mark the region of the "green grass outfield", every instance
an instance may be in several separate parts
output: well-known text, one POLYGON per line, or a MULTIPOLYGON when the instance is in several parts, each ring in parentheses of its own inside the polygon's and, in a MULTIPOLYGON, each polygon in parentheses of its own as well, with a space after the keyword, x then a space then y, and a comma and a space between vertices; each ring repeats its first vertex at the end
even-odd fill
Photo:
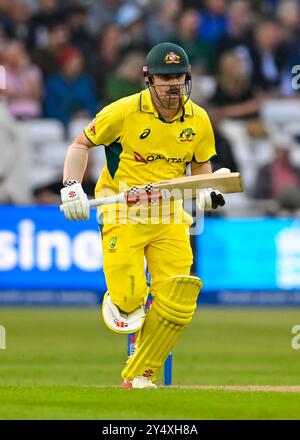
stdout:
POLYGON ((300 324, 300 309, 234 309, 201 307, 196 313, 193 321, 185 331, 174 352, 174 387, 154 390, 124 390, 119 388, 121 370, 126 358, 126 337, 114 334, 106 329, 101 319, 99 309, 0 308, 0 324, 5 326, 7 334, 7 350, 0 350, 0 419, 212 419, 300 419, 300 350, 293 350, 291 346, 291 329, 296 324, 300 324), (209 389, 218 386, 225 388, 209 389))

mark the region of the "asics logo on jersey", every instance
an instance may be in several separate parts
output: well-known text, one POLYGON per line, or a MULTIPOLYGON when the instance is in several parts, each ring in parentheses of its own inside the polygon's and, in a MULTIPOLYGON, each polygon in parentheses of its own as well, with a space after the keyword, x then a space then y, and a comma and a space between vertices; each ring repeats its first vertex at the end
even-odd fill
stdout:
POLYGON ((141 139, 145 139, 149 135, 151 130, 150 129, 146 129, 141 133, 140 138, 141 139))

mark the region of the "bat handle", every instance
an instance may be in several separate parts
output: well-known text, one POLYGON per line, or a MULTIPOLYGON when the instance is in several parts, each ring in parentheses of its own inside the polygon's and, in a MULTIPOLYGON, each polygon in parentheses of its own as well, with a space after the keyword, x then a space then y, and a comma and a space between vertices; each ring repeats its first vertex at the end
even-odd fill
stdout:
POLYGON ((107 205, 115 203, 126 203, 126 198, 124 193, 122 193, 115 195, 101 198, 97 198, 92 200, 89 200, 89 206, 92 207, 96 207, 102 205, 107 205))
MULTIPOLYGON (((106 205, 116 203, 126 203, 127 200, 126 199, 125 193, 121 193, 116 195, 106 197, 93 199, 88 201, 90 207, 96 207, 102 205, 106 205)), ((60 211, 63 212, 63 205, 60 205, 60 211)))

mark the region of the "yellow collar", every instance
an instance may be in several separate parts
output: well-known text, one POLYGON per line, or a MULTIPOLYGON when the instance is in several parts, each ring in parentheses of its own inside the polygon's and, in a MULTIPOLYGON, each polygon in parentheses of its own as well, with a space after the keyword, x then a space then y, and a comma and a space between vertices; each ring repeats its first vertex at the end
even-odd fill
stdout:
MULTIPOLYGON (((149 89, 146 89, 141 92, 140 97, 140 110, 143 112, 149 113, 153 113, 156 117, 159 117, 158 113, 154 104, 152 100, 151 94, 149 89)), ((192 106, 192 101, 188 100, 184 107, 185 111, 185 116, 193 116, 194 114, 192 106)), ((182 112, 179 113, 181 114, 176 115, 175 119, 179 118, 182 114, 182 112)), ((183 98, 183 102, 184 102, 186 98, 184 96, 183 98)))

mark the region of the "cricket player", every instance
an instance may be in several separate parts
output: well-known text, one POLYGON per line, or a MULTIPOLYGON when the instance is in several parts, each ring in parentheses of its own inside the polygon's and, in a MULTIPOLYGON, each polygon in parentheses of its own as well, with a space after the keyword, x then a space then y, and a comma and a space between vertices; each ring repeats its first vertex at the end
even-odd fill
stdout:
MULTIPOLYGON (((153 46, 147 56, 143 71, 146 88, 139 93, 121 99, 103 108, 89 125, 68 148, 64 166, 63 188, 61 192, 64 214, 68 220, 89 219, 89 203, 81 185, 91 148, 101 145, 105 150, 107 160, 96 185, 95 192, 96 197, 119 192, 124 186, 130 188, 135 186, 184 176, 190 162, 192 174, 211 173, 210 159, 215 153, 214 135, 207 113, 190 99, 191 87, 191 72, 188 57, 184 50, 177 45, 166 42, 153 46)), ((182 208, 182 200, 170 202, 167 221, 162 208, 149 220, 147 216, 151 210, 149 206, 140 207, 134 218, 118 204, 97 208, 102 238, 104 269, 108 289, 103 301, 102 316, 108 328, 120 334, 138 332, 137 345, 134 353, 128 360, 122 372, 124 388, 156 388, 155 382, 159 371, 168 355, 173 349, 182 331, 192 319, 198 295, 202 285, 200 279, 189 275, 193 259, 189 236, 190 220, 182 208), (151 309, 145 313, 145 304, 149 291, 154 299, 151 309), (145 260, 152 280, 148 289, 145 273, 145 260), (174 221, 179 215, 180 221, 174 221)), ((217 190, 208 188, 201 191, 197 202, 204 211, 214 209, 225 204, 223 195, 217 190)), ((158 208, 165 204, 163 200, 158 208)))

